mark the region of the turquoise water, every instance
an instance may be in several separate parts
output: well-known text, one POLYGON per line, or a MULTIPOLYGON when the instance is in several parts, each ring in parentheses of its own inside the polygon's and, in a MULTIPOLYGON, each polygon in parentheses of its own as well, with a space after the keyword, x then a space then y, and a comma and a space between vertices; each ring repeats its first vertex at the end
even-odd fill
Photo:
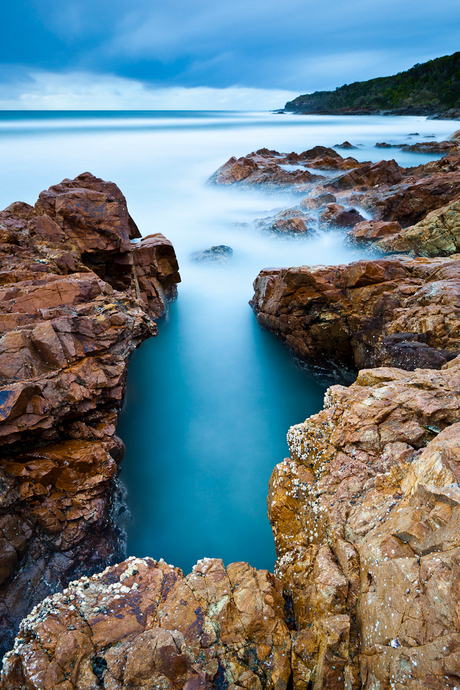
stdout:
POLYGON ((287 455, 286 429, 321 409, 324 388, 296 366, 291 356, 274 337, 260 329, 248 304, 257 272, 267 266, 344 263, 361 257, 359 253, 346 246, 341 234, 329 233, 296 241, 265 236, 246 223, 289 205, 290 198, 209 187, 204 181, 232 155, 239 156, 262 147, 298 152, 317 144, 332 145, 348 140, 361 147, 350 153, 360 160, 395 157, 401 165, 412 165, 435 157, 374 148, 376 141, 423 141, 428 134, 445 139, 455 128, 451 122, 426 121, 422 118, 300 116, 229 112, 53 112, 0 112, 0 207, 19 199, 33 204, 42 189, 86 170, 118 184, 143 235, 161 231, 175 244, 183 281, 168 321, 159 324, 159 336, 143 344, 130 361, 126 402, 118 430, 127 447, 121 475, 128 490, 128 504, 133 517, 128 532, 128 554, 161 558, 188 570, 199 557, 222 557, 224 561, 247 560, 254 566, 274 568, 274 548, 266 512, 267 483, 273 466, 287 455), (224 243, 234 248, 233 260, 225 266, 198 265, 188 261, 191 252, 224 243))

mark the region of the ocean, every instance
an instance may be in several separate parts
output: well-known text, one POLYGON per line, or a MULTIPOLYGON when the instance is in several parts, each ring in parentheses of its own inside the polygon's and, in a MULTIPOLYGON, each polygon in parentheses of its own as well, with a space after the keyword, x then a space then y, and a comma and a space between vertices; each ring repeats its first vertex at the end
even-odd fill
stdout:
POLYGON ((117 431, 127 446, 121 474, 132 519, 128 527, 128 555, 162 557, 187 571, 201 557, 221 557, 225 563, 243 560, 256 567, 273 569, 275 553, 266 511, 267 487, 272 468, 287 455, 286 432, 290 426, 321 410, 325 386, 297 366, 289 352, 273 336, 260 329, 249 305, 253 281, 262 267, 346 263, 363 257, 365 253, 346 244, 344 233, 330 232, 294 240, 262 234, 251 222, 299 201, 288 195, 213 187, 205 183, 211 174, 232 155, 240 156, 263 147, 297 153, 318 144, 331 146, 347 140, 359 148, 348 153, 361 161, 394 157, 401 166, 415 165, 439 156, 375 148, 375 142, 403 143, 447 138, 455 129, 455 123, 415 117, 349 117, 282 115, 263 112, 104 112, 4 111, 0 113, 1 209, 18 199, 33 204, 41 190, 85 171, 117 183, 127 198, 129 210, 144 236, 160 231, 174 243, 182 277, 178 299, 171 307, 169 317, 159 322, 159 336, 144 343, 130 360, 126 401, 117 431), (231 245, 234 254, 227 266, 191 263, 190 253, 220 244, 231 245))

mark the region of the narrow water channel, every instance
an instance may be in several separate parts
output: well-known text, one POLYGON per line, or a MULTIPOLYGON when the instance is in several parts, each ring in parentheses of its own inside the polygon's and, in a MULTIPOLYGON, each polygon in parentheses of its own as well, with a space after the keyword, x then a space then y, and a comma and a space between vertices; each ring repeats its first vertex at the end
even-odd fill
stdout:
POLYGON ((122 467, 132 519, 128 534, 128 554, 162 557, 188 571, 199 557, 222 557, 225 561, 246 560, 256 567, 274 568, 274 547, 266 512, 267 485, 273 466, 287 455, 286 429, 321 409, 324 388, 296 366, 290 354, 274 337, 259 328, 247 301, 252 297, 252 282, 262 267, 346 263, 364 255, 346 244, 342 234, 328 233, 296 241, 265 236, 249 224, 294 201, 284 196, 267 197, 259 192, 243 193, 206 186, 206 179, 232 155, 240 156, 262 147, 299 152, 318 144, 329 146, 348 140, 359 148, 349 152, 360 161, 394 157, 402 165, 415 165, 435 157, 374 147, 376 142, 404 143, 445 138, 455 129, 451 123, 420 118, 282 116, 266 113, 5 113, 0 113, 0 144, 4 162, 0 175, 0 202, 2 208, 19 199, 33 204, 42 189, 86 170, 117 183, 127 198, 130 211, 144 235, 162 231, 175 245, 183 281, 168 320, 159 324, 159 336, 143 344, 130 360, 126 404, 117 430, 128 448, 122 467), (227 244, 235 250, 229 265, 213 266, 190 263, 190 253, 217 244, 227 244))

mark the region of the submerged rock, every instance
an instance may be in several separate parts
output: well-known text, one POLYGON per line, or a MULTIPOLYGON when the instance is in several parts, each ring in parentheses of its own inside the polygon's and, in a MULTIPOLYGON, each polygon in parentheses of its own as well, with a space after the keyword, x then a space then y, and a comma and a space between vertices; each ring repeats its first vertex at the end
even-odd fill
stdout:
POLYGON ((221 263, 225 264, 228 263, 233 253, 233 249, 231 247, 224 245, 216 245, 208 249, 195 252, 190 255, 190 259, 195 262, 201 262, 206 263, 210 262, 217 263, 221 263))
POLYGON ((47 599, 24 620, 13 651, 6 657, 0 683, 1 690, 24 687, 40 690, 84 690, 101 686, 115 690, 126 688, 164 688, 170 690, 197 690, 201 688, 243 688, 258 690, 286 690, 289 681, 291 640, 284 618, 284 603, 281 582, 267 571, 257 571, 245 563, 232 563, 226 569, 220 559, 203 559, 186 578, 178 568, 150 559, 131 558, 95 576, 74 582, 63 592, 47 599))
POLYGON ((341 144, 336 144, 335 146, 336 148, 347 149, 357 149, 357 147, 353 145, 349 142, 347 141, 345 141, 341 144))
POLYGON ((132 244, 140 233, 128 212, 125 198, 116 185, 85 173, 72 180, 66 180, 41 193, 35 207, 17 201, 0 213, 0 528, 0 652, 11 648, 18 624, 34 604, 82 574, 98 570, 123 557, 125 536, 119 518, 126 512, 116 474, 125 449, 115 430, 125 390, 127 360, 131 352, 146 338, 157 333, 154 319, 164 314, 167 301, 175 296, 179 273, 173 246, 160 233, 132 244))

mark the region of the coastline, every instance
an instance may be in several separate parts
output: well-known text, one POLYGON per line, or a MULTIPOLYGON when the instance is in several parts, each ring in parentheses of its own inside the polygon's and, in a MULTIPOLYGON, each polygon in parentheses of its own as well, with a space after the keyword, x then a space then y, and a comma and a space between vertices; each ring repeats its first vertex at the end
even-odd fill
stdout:
MULTIPOLYGON (((185 689, 208 683, 213 687, 232 682, 237 687, 285 688, 291 677, 295 687, 361 687, 365 682, 387 683, 396 667, 400 686, 414 688, 426 679, 435 684, 446 675, 456 678, 457 620, 435 618, 441 591, 435 587, 436 578, 453 593, 457 582, 438 576, 443 566, 455 569, 458 510, 456 453, 458 368, 453 342, 447 342, 442 325, 455 341, 457 311, 450 315, 457 292, 458 257, 429 260, 396 259, 372 260, 320 272, 292 271, 287 286, 276 282, 280 276, 261 275, 254 300, 270 302, 263 310, 272 318, 282 302, 288 310, 272 330, 298 339, 300 332, 318 334, 316 324, 304 320, 311 304, 330 329, 331 313, 348 318, 346 330, 361 317, 374 319, 397 309, 399 324, 382 322, 389 335, 404 335, 383 367, 361 370, 376 363, 364 346, 358 380, 352 387, 334 386, 328 391, 324 410, 289 432, 291 458, 274 468, 268 505, 278 551, 277 578, 238 563, 224 569, 221 562, 206 558, 187 579, 173 567, 150 559, 132 559, 93 578, 85 579, 42 603, 23 623, 14 651, 8 657, 1 688, 14 688, 38 666, 50 689, 62 682, 73 688, 87 682, 110 682, 118 688, 143 674, 148 682, 170 682, 185 689), (423 580, 425 572, 436 573, 430 589, 411 593, 411 625, 400 631, 404 593, 394 586, 402 574, 413 583, 416 571, 423 580), (420 368, 420 356, 427 358, 427 350, 452 353, 451 361, 437 361, 435 368, 420 368), (422 327, 428 335, 434 313, 438 319, 435 344, 408 338, 422 327), (398 369, 401 345, 408 347, 411 368, 398 369), (437 632, 429 640, 413 621, 417 619, 437 632), (362 309, 374 289, 378 306, 363 314, 362 309), (391 632, 377 631, 380 606, 391 632), (435 643, 443 624, 447 653, 435 643), (389 591, 400 597, 393 606, 386 606, 389 591), (145 662, 146 649, 158 650, 153 661, 145 662), (401 293, 397 304, 388 286, 401 293), (62 664, 73 668, 71 675, 63 673, 62 664), (389 299, 389 307, 381 311, 382 299, 389 299), (414 314, 415 303, 427 308, 414 314), (346 314, 351 302, 358 312, 346 314), (284 585, 285 611, 279 583, 284 585), (306 310, 293 315, 291 306, 306 310)), ((431 210, 427 189, 458 170, 458 157, 454 154, 406 175, 397 168, 377 164, 348 167, 336 157, 336 179, 326 181, 305 176, 294 183, 321 186, 303 190, 310 201, 333 192, 336 200, 322 199, 317 209, 328 209, 324 222, 333 223, 347 207, 365 198, 374 210, 385 200, 382 223, 394 222, 387 212, 407 221, 405 231, 426 220, 429 210, 439 219, 452 200, 445 190, 431 210), (387 202, 403 190, 409 200, 422 187, 425 206, 418 214, 387 202)), ((247 185, 257 178, 272 185, 280 171, 264 172, 262 163, 251 154, 239 165, 247 185)), ((312 357, 311 344, 298 343, 305 358, 312 357)), ((375 334, 360 327, 356 341, 362 347, 362 332, 375 340, 375 334)), ((337 335, 329 330, 321 347, 337 335)), ((446 609, 454 605, 446 598, 446 609)))

